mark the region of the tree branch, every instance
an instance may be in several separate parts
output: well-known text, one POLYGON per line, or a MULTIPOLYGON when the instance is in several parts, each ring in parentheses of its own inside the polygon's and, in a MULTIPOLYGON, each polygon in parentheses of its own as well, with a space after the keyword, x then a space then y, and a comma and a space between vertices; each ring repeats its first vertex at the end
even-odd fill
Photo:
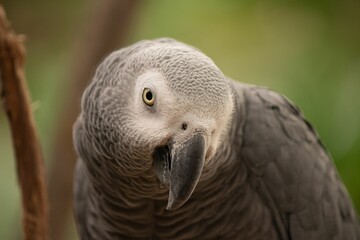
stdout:
POLYGON ((44 176, 44 165, 37 135, 35 129, 34 118, 31 111, 30 104, 30 98, 26 83, 24 71, 25 50, 22 43, 22 37, 14 33, 9 24, 6 18, 5 12, 0 4, 0 75, 1 97, 3 101, 3 106, 8 118, 11 129, 12 137, 16 158, 17 175, 21 190, 23 214, 23 223, 24 239, 29 240, 43 240, 47 239, 47 207, 46 192, 44 176))

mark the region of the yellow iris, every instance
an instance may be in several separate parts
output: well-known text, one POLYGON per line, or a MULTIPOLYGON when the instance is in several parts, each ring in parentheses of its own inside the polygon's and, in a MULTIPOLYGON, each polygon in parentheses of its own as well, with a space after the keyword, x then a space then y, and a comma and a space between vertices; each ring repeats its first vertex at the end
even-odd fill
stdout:
POLYGON ((153 106, 155 102, 155 97, 151 90, 148 88, 144 88, 142 96, 144 103, 149 106, 153 106))

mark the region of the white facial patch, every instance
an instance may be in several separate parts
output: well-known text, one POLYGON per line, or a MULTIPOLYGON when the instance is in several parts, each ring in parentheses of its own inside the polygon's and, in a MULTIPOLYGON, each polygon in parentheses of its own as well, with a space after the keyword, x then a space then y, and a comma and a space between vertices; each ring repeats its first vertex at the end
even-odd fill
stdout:
POLYGON ((151 70, 140 75, 136 81, 136 84, 134 88, 133 99, 129 111, 132 111, 134 116, 132 124, 147 136, 152 136, 156 139, 160 139, 173 133, 171 125, 171 115, 176 114, 176 112, 173 107, 176 101, 172 93, 167 86, 163 75, 159 71, 151 70), (147 106, 143 100, 143 92, 145 88, 150 89, 155 98, 155 102, 153 106, 147 106), (173 110, 170 113, 169 110, 173 110))
MULTIPOLYGON (((211 153, 211 157, 215 153, 221 141, 221 137, 227 129, 230 117, 233 110, 233 105, 232 96, 229 91, 228 99, 225 106, 221 107, 212 108, 212 112, 207 109, 203 109, 199 106, 193 103, 182 95, 178 95, 169 88, 167 81, 161 72, 154 70, 150 70, 138 76, 133 92, 129 110, 132 112, 132 118, 131 125, 144 135, 151 139, 154 145, 164 144, 171 138, 176 141, 184 141, 192 132, 199 131, 206 133, 207 141, 207 148, 211 153), (150 90, 155 98, 154 106, 148 106, 143 99, 143 92, 145 88, 150 90), (187 125, 187 129, 183 131, 182 127, 183 123, 187 125)), ((212 104, 217 105, 214 101, 212 104)))

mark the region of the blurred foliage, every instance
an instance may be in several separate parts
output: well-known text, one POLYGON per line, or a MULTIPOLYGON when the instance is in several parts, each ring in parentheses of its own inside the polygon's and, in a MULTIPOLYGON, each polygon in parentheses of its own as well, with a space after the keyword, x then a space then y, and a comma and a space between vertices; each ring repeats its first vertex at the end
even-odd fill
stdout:
MULTIPOLYGON (((360 46, 360 2, 355 0, 286 1, 282 0, 242 0, 214 0, 184 1, 149 0, 140 3, 131 33, 126 41, 130 44, 141 39, 148 39, 166 36, 175 38, 197 47, 213 59, 226 75, 240 81, 267 86, 284 94, 298 105, 317 130, 332 156, 357 208, 360 209, 360 46)), ((75 65, 73 51, 84 28, 92 1, 88 0, 55 2, 42 0, 29 1, 23 0, 5 0, 3 3, 14 28, 27 36, 27 61, 26 70, 42 145, 47 158, 56 127, 62 123, 56 122, 61 104, 61 100, 66 97, 70 66, 75 65)), ((0 114, 0 144, 1 148, 0 171, 0 239, 11 239, 19 226, 20 203, 9 131, 4 114, 0 114)))

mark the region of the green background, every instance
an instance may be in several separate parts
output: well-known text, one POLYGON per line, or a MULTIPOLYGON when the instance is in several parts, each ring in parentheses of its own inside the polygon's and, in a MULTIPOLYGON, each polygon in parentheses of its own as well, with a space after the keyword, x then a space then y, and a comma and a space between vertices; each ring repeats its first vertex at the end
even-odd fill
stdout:
MULTIPOLYGON (((213 59, 226 75, 243 82, 267 86, 286 95, 302 109, 306 117, 314 125, 331 154, 356 206, 360 210, 360 40, 360 0, 319 1, 242 0, 184 0, 180 1, 148 0, 139 3, 130 32, 126 40, 127 45, 142 39, 150 39, 160 37, 172 37, 197 47, 213 59)), ((67 95, 69 72, 73 64, 74 50, 87 24, 89 12, 94 1, 82 1, 6 0, 3 4, 15 30, 26 35, 27 58, 26 73, 33 101, 33 107, 46 160, 50 154, 49 150, 57 126, 61 102, 67 95)), ((20 197, 15 173, 14 158, 10 139, 9 128, 5 116, 0 113, 0 239, 13 239, 20 230, 20 197)), ((47 161, 47 167, 52 164, 47 161)))

